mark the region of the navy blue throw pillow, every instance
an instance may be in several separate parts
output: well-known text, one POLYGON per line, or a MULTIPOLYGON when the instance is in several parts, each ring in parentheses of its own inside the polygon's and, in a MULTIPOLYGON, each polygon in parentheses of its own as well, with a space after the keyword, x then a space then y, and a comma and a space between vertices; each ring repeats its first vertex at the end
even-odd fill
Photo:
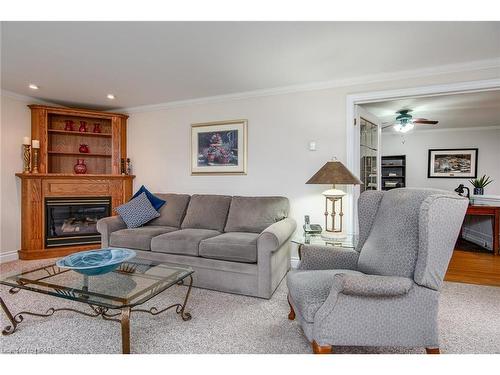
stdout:
POLYGON ((147 189, 143 184, 137 192, 136 192, 132 198, 133 199, 140 195, 141 193, 145 193, 148 199, 156 211, 158 211, 166 202, 166 201, 159 198, 147 190, 147 189))

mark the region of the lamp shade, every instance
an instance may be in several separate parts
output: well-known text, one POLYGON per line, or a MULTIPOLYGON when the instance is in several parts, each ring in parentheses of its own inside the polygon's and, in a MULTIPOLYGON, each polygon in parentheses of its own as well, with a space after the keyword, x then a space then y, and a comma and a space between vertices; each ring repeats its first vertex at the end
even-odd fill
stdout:
POLYGON ((328 162, 305 183, 308 184, 328 184, 357 185, 362 184, 362 182, 347 169, 340 161, 335 160, 328 162))

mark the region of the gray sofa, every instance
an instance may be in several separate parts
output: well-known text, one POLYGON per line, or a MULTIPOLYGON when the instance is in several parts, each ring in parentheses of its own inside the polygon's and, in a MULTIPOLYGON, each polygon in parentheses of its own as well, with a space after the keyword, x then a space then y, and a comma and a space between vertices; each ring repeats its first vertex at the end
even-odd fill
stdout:
POLYGON ((290 268, 290 238, 296 227, 295 220, 288 218, 289 208, 288 199, 283 197, 248 197, 212 195, 154 194, 167 202, 160 210, 160 216, 142 227, 129 230, 119 216, 110 217, 99 220, 97 227, 102 237, 102 247, 123 247, 136 250, 139 256, 147 259, 191 266, 194 270, 194 286, 210 289, 265 298, 270 298, 282 279, 290 268))
POLYGON ((297 318, 315 353, 331 352, 332 346, 383 346, 426 347, 428 353, 438 353, 438 300, 443 280, 468 204, 468 200, 444 191, 425 189, 395 189, 388 191, 366 191, 359 197, 359 242, 355 251, 331 247, 306 246, 302 251, 302 258, 298 270, 291 271, 287 277, 291 310, 289 319, 297 318))

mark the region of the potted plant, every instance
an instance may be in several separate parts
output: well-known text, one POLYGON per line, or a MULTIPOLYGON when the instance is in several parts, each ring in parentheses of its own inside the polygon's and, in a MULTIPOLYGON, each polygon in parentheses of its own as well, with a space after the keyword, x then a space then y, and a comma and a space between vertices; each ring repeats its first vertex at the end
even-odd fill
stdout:
POLYGON ((474 195, 483 195, 484 193, 484 188, 488 185, 494 181, 495 180, 492 180, 490 176, 483 175, 481 178, 477 178, 469 181, 474 187, 474 195))

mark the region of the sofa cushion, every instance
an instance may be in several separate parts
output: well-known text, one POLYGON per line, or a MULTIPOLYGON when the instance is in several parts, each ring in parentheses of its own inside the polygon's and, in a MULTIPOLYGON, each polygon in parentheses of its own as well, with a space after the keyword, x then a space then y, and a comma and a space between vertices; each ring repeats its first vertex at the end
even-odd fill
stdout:
POLYGON ((226 233, 201 241, 199 248, 199 256, 206 258, 248 263, 257 263, 257 238, 259 235, 254 233, 232 232, 230 233, 226 233))
POLYGON ((283 197, 245 197, 235 196, 231 201, 225 232, 248 232, 259 233, 271 225, 287 217, 289 210, 289 202, 287 198, 283 197))
POLYGON ((137 228, 145 224, 155 218, 161 216, 154 208, 144 192, 128 202, 119 206, 115 210, 120 216, 126 224, 128 228, 137 228))
POLYGON ((157 252, 187 255, 198 256, 199 254, 199 245, 202 240, 219 235, 221 233, 215 230, 203 229, 191 229, 182 229, 171 233, 167 233, 156 237, 151 241, 151 250, 157 252))
POLYGON ((315 314, 328 297, 333 284, 335 275, 343 273, 348 274, 355 274, 359 275, 363 274, 357 271, 340 269, 334 270, 300 270, 290 271, 287 276, 287 285, 290 296, 297 311, 304 320, 313 324, 315 314))
POLYGON ((215 195, 193 195, 190 200, 185 217, 181 226, 182 229, 190 228, 215 230, 221 232, 223 231, 231 201, 231 196, 215 195))
POLYGON ((157 211, 166 203, 166 201, 158 197, 153 194, 143 185, 142 185, 137 192, 133 195, 132 199, 137 197, 139 195, 144 192, 152 205, 157 211))
POLYGON ((134 249, 147 250, 151 250, 151 240, 152 238, 162 234, 178 230, 178 228, 162 226, 144 226, 144 227, 128 229, 122 229, 111 233, 109 241, 109 245, 113 247, 121 247, 134 249))
POLYGON ((160 213, 160 217, 152 220, 146 225, 161 225, 175 227, 180 228, 181 223, 187 208, 191 196, 184 194, 167 194, 155 193, 156 196, 166 201, 166 205, 165 203, 158 212, 160 213))

